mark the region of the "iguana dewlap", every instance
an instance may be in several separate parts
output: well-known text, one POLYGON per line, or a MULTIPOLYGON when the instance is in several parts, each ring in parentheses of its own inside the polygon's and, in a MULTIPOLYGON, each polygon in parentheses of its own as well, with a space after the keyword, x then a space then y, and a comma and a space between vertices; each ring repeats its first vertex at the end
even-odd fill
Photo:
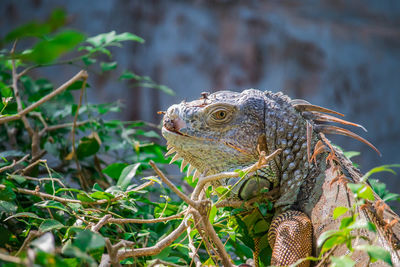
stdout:
MULTIPOLYGON (((329 133, 346 135, 366 143, 379 153, 375 147, 364 139, 345 129, 321 123, 332 122, 362 127, 327 114, 343 115, 334 111, 313 105, 303 100, 292 100, 281 93, 265 92, 251 89, 240 92, 222 91, 211 94, 203 94, 200 99, 190 102, 184 101, 169 108, 164 117, 162 132, 170 149, 168 154, 176 152, 174 159, 183 158, 182 169, 189 163, 188 175, 194 171, 194 176, 215 174, 224 171, 230 171, 249 166, 258 160, 261 150, 270 153, 280 148, 283 152, 255 175, 242 182, 235 191, 238 197, 245 200, 250 198, 263 188, 279 188, 279 198, 275 203, 276 217, 272 223, 269 232, 269 239, 273 252, 271 264, 282 266, 290 265, 299 259, 318 254, 318 249, 315 242, 322 233, 330 229, 338 229, 340 223, 331 218, 334 207, 352 205, 352 199, 344 186, 339 183, 334 183, 338 176, 338 171, 353 182, 359 182, 361 175, 341 153, 327 143, 322 133, 329 133), (336 157, 335 164, 326 162, 330 154, 336 157), (321 147, 331 147, 324 151, 321 147)), ((390 251, 394 265, 400 265, 398 253, 393 244, 394 240, 398 240, 398 225, 394 225, 393 230, 389 235, 383 232, 384 219, 391 220, 398 217, 388 208, 381 224, 377 222, 378 230, 376 242, 390 251)), ((364 252, 354 255, 356 262, 368 264, 368 257, 364 252)), ((335 250, 334 255, 345 255, 346 247, 335 250)), ((364 212, 363 216, 370 220, 376 221, 371 214, 364 212)), ((232 180, 226 180, 223 184, 233 184, 232 180)), ((299 266, 310 266, 308 261, 299 266)))

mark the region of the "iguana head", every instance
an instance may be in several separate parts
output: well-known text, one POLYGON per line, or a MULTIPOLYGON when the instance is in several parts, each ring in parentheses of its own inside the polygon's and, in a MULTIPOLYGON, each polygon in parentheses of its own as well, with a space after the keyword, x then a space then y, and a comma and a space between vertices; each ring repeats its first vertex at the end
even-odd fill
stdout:
POLYGON ((265 100, 262 92, 255 90, 247 90, 241 93, 222 91, 208 95, 204 94, 199 100, 172 105, 167 111, 164 117, 162 133, 166 139, 171 152, 177 152, 175 158, 184 158, 183 166, 188 163, 200 172, 210 174, 246 166, 258 160, 257 146, 259 142, 258 138, 264 134, 264 110, 265 100))
POLYGON ((303 100, 292 100, 281 93, 263 92, 258 90, 250 89, 240 93, 228 91, 220 91, 209 95, 205 94, 199 99, 191 102, 184 101, 169 108, 165 114, 163 124, 162 134, 166 138, 169 150, 168 154, 176 152, 174 159, 183 158, 182 168, 190 163, 189 174, 195 167, 199 173, 211 174, 249 166, 258 160, 260 149, 270 153, 279 148, 283 151, 276 163, 276 174, 290 185, 295 181, 299 181, 307 175, 308 161, 318 137, 318 132, 347 135, 366 143, 378 152, 372 144, 355 134, 345 129, 320 123, 321 122, 333 122, 362 127, 362 126, 325 114, 329 113, 344 116, 334 111, 310 104, 303 100))

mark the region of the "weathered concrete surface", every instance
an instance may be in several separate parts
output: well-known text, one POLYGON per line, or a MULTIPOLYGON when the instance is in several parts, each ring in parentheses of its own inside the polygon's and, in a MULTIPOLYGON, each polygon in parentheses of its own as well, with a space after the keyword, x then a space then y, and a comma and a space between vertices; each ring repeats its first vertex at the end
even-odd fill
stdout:
MULTIPOLYGON (((146 39, 145 45, 127 44, 123 50, 116 49, 116 58, 120 63, 117 73, 127 69, 133 70, 140 74, 152 76, 155 80, 172 88, 178 93, 175 97, 167 96, 151 89, 140 89, 116 82, 117 74, 91 77, 92 97, 109 100, 123 99, 127 107, 125 118, 159 121, 155 112, 183 99, 192 99, 199 96, 200 92, 225 89, 240 90, 251 87, 276 91, 281 90, 294 98, 303 98, 313 103, 337 110, 347 114, 346 119, 362 124, 369 130, 367 134, 354 130, 366 137, 382 151, 383 157, 379 157, 365 145, 348 138, 334 138, 335 142, 347 150, 360 150, 363 156, 355 158, 364 171, 383 163, 400 163, 400 51, 400 4, 399 0, 377 1, 231 1, 227 0, 201 1, 131 1, 121 0, 109 1, 103 0, 79 1, 21 0, 17 1, 3 0, 0 4, 0 34, 30 19, 39 19, 47 15, 52 8, 62 6, 68 11, 71 26, 82 30, 90 36, 112 30, 133 32, 146 39)), ((400 180, 390 176, 385 182, 389 183, 392 191, 400 192, 400 180)), ((73 71, 56 70, 51 79, 60 81, 73 71)))

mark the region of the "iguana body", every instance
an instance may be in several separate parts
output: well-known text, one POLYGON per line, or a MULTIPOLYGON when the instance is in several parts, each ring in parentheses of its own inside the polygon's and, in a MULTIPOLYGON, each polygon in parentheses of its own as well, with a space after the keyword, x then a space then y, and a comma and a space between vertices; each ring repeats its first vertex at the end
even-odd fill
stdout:
MULTIPOLYGON (((361 175, 343 155, 329 144, 323 133, 332 133, 348 135, 366 143, 376 150, 372 144, 347 130, 332 126, 318 124, 317 122, 336 122, 362 127, 356 124, 350 123, 324 113, 340 114, 333 111, 312 105, 302 100, 293 100, 280 93, 264 92, 250 89, 240 93, 223 91, 208 95, 204 94, 200 99, 171 106, 166 113, 164 119, 163 135, 167 139, 170 149, 169 153, 176 152, 174 159, 183 158, 182 169, 189 163, 189 175, 195 167, 195 176, 201 174, 208 175, 226 171, 230 171, 249 166, 258 160, 260 151, 264 151, 268 154, 282 148, 282 153, 264 168, 239 184, 235 192, 239 198, 247 200, 264 187, 273 188, 279 187, 279 197, 275 203, 276 216, 269 231, 269 241, 273 249, 272 264, 281 266, 289 265, 306 256, 318 254, 316 241, 321 234, 330 229, 338 229, 340 223, 332 219, 333 209, 338 206, 352 206, 352 199, 344 184, 339 182, 345 178, 353 182, 360 182, 361 175)), ((396 242, 400 233, 397 223, 387 227, 387 223, 398 217, 389 208, 385 209, 385 214, 377 217, 373 202, 362 211, 363 216, 377 224, 379 230, 377 244, 386 248, 391 252, 394 265, 400 265, 396 242)), ((354 255, 358 263, 368 264, 368 256, 364 253, 354 255)), ((346 255, 346 247, 335 249, 334 255, 346 255)), ((235 179, 222 181, 223 184, 235 184, 235 179)), ((308 266, 309 262, 304 262, 301 266, 308 266)))

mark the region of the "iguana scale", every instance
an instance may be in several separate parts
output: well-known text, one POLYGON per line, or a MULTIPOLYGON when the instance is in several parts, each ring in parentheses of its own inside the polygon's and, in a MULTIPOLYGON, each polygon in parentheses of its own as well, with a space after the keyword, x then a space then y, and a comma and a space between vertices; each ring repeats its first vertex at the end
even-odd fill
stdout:
MULTIPOLYGON (((266 187, 270 189, 279 187, 279 196, 274 205, 276 214, 269 230, 269 241, 273 251, 271 264, 281 266, 291 265, 301 258, 320 253, 315 241, 324 231, 339 228, 339 221, 332 219, 332 213, 335 207, 352 205, 354 200, 346 186, 347 181, 359 183, 362 175, 339 150, 331 146, 324 134, 339 134, 349 136, 365 143, 379 153, 373 145, 361 137, 343 128, 326 124, 332 122, 364 128, 360 125, 340 119, 341 114, 332 110, 313 105, 303 100, 293 100, 284 94, 250 89, 242 92, 221 91, 211 94, 203 94, 200 99, 189 102, 184 101, 169 108, 164 116, 162 132, 167 141, 169 149, 168 155, 177 152, 173 159, 183 158, 181 170, 189 163, 188 175, 194 171, 194 176, 215 174, 224 171, 230 171, 249 166, 258 160, 261 151, 271 153, 280 148, 283 152, 269 163, 267 167, 247 178, 240 183, 235 192, 238 198, 246 200, 258 193, 260 189, 266 187)), ((378 229, 376 234, 366 233, 376 244, 390 251, 394 266, 400 266, 399 248, 400 226, 396 221, 400 218, 387 206, 376 196, 376 201, 364 206, 360 213, 364 218, 375 223, 378 229)), ((352 254, 358 266, 365 266, 369 264, 369 258, 365 252, 352 254)), ((339 256, 347 253, 347 246, 341 246, 331 254, 339 256)), ((237 180, 232 179, 220 182, 224 185, 234 184, 237 180)), ((303 262, 298 266, 309 266, 311 262, 303 262)))

